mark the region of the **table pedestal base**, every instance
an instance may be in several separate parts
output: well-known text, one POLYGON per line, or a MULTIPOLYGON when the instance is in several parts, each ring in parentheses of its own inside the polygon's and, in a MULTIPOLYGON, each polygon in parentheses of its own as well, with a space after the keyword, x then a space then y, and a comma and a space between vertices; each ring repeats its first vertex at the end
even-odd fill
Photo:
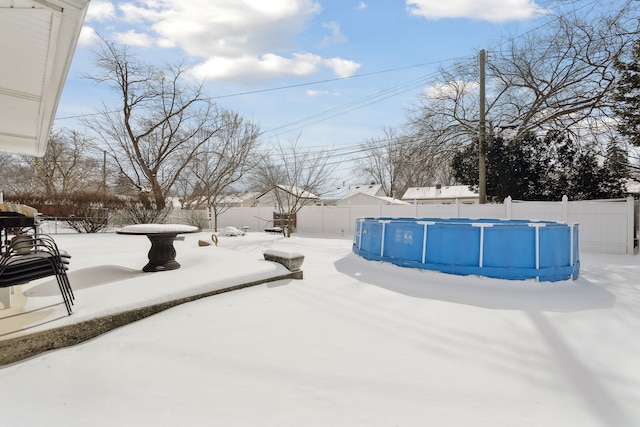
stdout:
POLYGON ((148 253, 149 262, 143 267, 143 272, 154 272, 172 270, 180 268, 180 264, 175 260, 176 252, 173 243, 178 233, 166 234, 148 234, 147 236, 151 243, 151 247, 148 253))

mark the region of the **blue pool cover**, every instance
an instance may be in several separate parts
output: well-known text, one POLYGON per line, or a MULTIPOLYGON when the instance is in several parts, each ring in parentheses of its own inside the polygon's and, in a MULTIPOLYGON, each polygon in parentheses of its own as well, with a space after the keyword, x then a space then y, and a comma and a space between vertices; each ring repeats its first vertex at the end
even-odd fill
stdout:
POLYGON ((548 221, 448 218, 359 218, 356 222, 356 232, 354 236, 353 251, 365 259, 385 261, 401 266, 432 270, 461 275, 476 275, 513 280, 536 279, 542 281, 558 281, 578 278, 579 271, 578 225, 548 221))

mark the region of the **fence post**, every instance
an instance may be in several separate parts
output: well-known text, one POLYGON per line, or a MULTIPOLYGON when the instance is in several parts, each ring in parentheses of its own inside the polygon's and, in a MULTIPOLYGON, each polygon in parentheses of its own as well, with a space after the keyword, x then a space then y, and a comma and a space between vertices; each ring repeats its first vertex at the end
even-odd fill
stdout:
POLYGON ((568 197, 565 195, 563 195, 562 200, 562 221, 566 223, 568 220, 568 197))
POLYGON ((633 196, 626 197, 627 209, 627 255, 634 255, 634 243, 635 219, 635 215, 634 206, 635 202, 633 196))
POLYGON ((511 196, 507 196, 504 201, 504 203, 506 211, 505 213, 506 217, 505 219, 510 220, 512 217, 512 200, 511 196))

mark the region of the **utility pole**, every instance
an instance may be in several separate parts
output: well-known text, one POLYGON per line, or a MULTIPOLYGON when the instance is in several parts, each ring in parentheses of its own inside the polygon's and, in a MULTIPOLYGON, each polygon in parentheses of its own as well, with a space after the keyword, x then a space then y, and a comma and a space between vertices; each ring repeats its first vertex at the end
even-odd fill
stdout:
POLYGON ((485 82, 486 79, 485 74, 486 53, 483 48, 480 52, 480 107, 479 112, 480 116, 479 121, 479 204, 486 204, 486 123, 485 125, 486 118, 485 105, 486 105, 485 82))

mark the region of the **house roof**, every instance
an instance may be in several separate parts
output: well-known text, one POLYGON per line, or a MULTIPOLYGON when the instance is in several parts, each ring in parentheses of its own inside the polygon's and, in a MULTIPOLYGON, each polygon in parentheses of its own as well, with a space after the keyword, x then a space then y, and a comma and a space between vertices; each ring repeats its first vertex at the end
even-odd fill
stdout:
POLYGON ((401 200, 386 196, 377 196, 375 197, 379 199, 387 202, 388 204, 393 205, 409 205, 412 204, 401 200))
POLYGON ((242 192, 238 193, 234 193, 225 195, 218 199, 218 204, 234 204, 243 203, 247 201, 250 201, 257 198, 261 194, 257 192, 242 192))
POLYGON ((319 199, 319 197, 312 193, 301 188, 296 186, 282 185, 277 185, 277 187, 289 193, 301 198, 308 199, 319 199))
POLYGON ((625 184, 625 188, 627 192, 627 193, 634 194, 640 194, 640 181, 637 181, 633 179, 628 179, 625 184))
POLYGON ((468 189, 468 186, 464 185, 457 185, 455 186, 443 186, 439 188, 437 186, 429 187, 412 187, 407 190, 402 198, 404 200, 447 199, 478 198, 478 194, 468 189))
MULTIPOLYGON (((310 192, 307 191, 296 186, 282 185, 276 185, 277 188, 295 196, 301 199, 315 199, 313 200, 319 199, 319 197, 310 192)), ((258 199, 262 197, 270 192, 276 189, 274 188, 261 194, 256 198, 258 199)))
POLYGON ((367 194, 373 196, 383 196, 384 194, 382 190, 382 184, 365 184, 363 185, 355 185, 350 187, 345 197, 346 198, 358 193, 362 193, 367 194))
POLYGON ((0 56, 2 63, 0 70, 0 150, 39 157, 43 156, 46 150, 49 134, 90 0, 0 0, 0 56))
POLYGON ((336 204, 343 205, 351 204, 354 205, 377 205, 381 203, 389 205, 409 205, 410 203, 397 199, 385 196, 377 196, 365 193, 356 192, 348 196, 337 201, 336 204))

